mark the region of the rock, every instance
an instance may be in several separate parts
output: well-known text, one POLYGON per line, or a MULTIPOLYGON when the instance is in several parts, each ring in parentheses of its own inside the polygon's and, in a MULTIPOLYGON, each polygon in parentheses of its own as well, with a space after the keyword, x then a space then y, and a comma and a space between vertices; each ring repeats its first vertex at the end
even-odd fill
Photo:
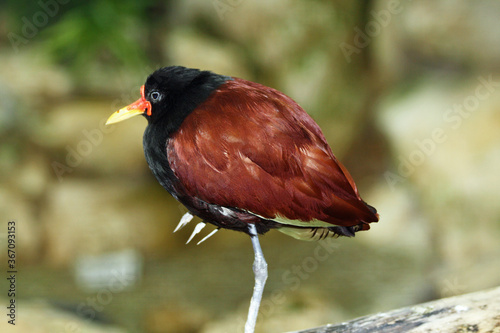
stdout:
POLYGON ((187 67, 198 68, 204 70, 210 70, 217 73, 239 77, 249 77, 249 74, 244 65, 243 56, 241 50, 234 45, 219 42, 208 37, 199 34, 194 31, 179 28, 175 30, 167 36, 164 44, 165 54, 168 54, 172 64, 177 64, 187 67))
POLYGON ((17 189, 21 191, 26 197, 36 201, 43 195, 50 178, 50 165, 49 160, 46 155, 34 150, 29 149, 26 153, 24 159, 16 171, 17 176, 9 180, 16 185, 17 189))
MULTIPOLYGON (((402 78, 411 72, 424 69, 433 70, 460 70, 499 71, 498 60, 500 56, 500 36, 494 32, 500 30, 500 25, 497 18, 500 14, 500 3, 491 0, 454 2, 425 0, 416 2, 408 1, 400 2, 396 13, 388 15, 383 21, 381 32, 373 36, 377 58, 381 66, 380 73, 385 76, 402 78)), ((390 4, 395 2, 388 0, 382 0, 377 2, 373 12, 377 13, 388 12, 390 4)), ((378 21, 374 17, 370 17, 372 21, 378 21)))
POLYGON ((5 53, 0 53, 0 66, 1 80, 15 95, 20 97, 32 107, 36 107, 38 103, 41 103, 46 100, 52 100, 66 97, 73 90, 73 83, 68 73, 61 68, 55 65, 46 57, 40 52, 34 49, 30 49, 23 52, 13 54, 5 53), (25 97, 29 92, 29 100, 25 97))
POLYGON ((98 254, 130 248, 135 248, 146 254, 163 253, 176 243, 169 240, 175 220, 179 213, 174 205, 169 204, 168 200, 150 199, 158 194, 133 182, 116 182, 112 180, 103 181, 102 179, 96 181, 67 179, 60 183, 52 185, 47 191, 47 201, 41 216, 41 223, 45 237, 46 247, 45 258, 47 262, 53 265, 66 265, 72 263, 74 258, 82 254, 89 255, 98 254))
POLYGON ((202 312, 198 309, 194 309, 192 306, 188 308, 177 307, 170 305, 162 307, 150 308, 147 312, 146 316, 144 319, 144 331, 148 333, 162 333, 167 332, 190 333, 200 332, 200 330, 204 323, 209 320, 209 319, 206 313, 202 312))
MULTIPOLYGON (((17 308, 17 317, 15 322, 15 326, 8 324, 6 319, 0 322, 0 330, 4 332, 29 333, 35 332, 40 333, 65 332, 92 333, 124 333, 127 331, 112 325, 106 325, 92 322, 85 318, 81 318, 71 313, 60 308, 57 308, 45 301, 39 300, 23 300, 21 304, 21 308, 17 308)), ((8 300, 2 299, 0 303, 5 304, 8 300)))
MULTIPOLYGON (((429 233, 436 272, 434 278, 441 294, 445 294, 443 286, 459 278, 461 287, 455 293, 470 291, 493 286, 497 282, 495 274, 482 275, 479 283, 476 273, 484 271, 483 258, 500 256, 497 244, 500 231, 497 221, 500 213, 500 206, 495 203, 500 177, 497 166, 500 161, 500 135, 498 130, 500 101, 499 77, 479 76, 459 79, 431 78, 424 80, 408 94, 394 94, 383 102, 379 123, 390 139, 394 153, 394 167, 384 174, 388 187, 397 192, 413 193, 416 200, 411 211, 419 213, 409 215, 399 223, 408 225, 417 223, 429 233)), ((401 210, 400 205, 392 209, 401 210)))
MULTIPOLYGON (((61 181, 69 177, 77 177, 83 174, 121 174, 142 173, 146 167, 142 146, 142 137, 146 122, 141 116, 119 125, 106 126, 105 121, 115 111, 133 101, 132 96, 128 102, 119 99, 103 101, 77 100, 60 104, 51 109, 42 125, 35 129, 33 136, 37 142, 51 152, 54 157, 50 162, 51 174, 57 180, 61 181)), ((138 90, 136 97, 140 96, 138 90)))
POLYGON ((339 333, 362 332, 398 332, 419 333, 442 332, 497 332, 500 306, 499 300, 500 288, 496 288, 460 296, 441 299, 418 305, 362 317, 336 325, 331 325, 293 332, 297 333, 339 333))
MULTIPOLYGON (((26 196, 9 186, 3 186, 0 190, 0 229, 2 233, 7 232, 7 223, 10 221, 16 221, 15 230, 16 252, 17 262, 28 263, 33 263, 40 259, 40 253, 43 244, 42 229, 36 218, 36 207, 32 201, 28 200, 26 196)), ((7 240, 6 236, 2 241, 2 245, 7 240)))

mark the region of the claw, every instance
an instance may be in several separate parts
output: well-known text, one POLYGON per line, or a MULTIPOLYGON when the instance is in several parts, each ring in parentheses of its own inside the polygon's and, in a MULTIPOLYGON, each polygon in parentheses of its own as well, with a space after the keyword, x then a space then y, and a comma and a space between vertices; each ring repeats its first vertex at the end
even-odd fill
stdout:
POLYGON ((193 215, 191 213, 187 212, 182 216, 182 217, 179 223, 173 232, 175 232, 174 233, 182 228, 193 219, 193 215))
POLYGON ((207 235, 201 240, 195 245, 198 245, 200 244, 216 233, 219 229, 217 229, 219 228, 215 229, 207 235))
POLYGON ((194 236, 200 232, 206 225, 207 224, 203 222, 199 222, 195 227, 191 235, 186 243, 187 244, 192 240, 194 236))

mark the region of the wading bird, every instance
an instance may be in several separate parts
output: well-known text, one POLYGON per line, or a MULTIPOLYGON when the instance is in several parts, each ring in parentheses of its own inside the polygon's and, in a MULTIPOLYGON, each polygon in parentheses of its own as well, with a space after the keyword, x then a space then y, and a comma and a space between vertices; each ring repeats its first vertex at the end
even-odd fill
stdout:
POLYGON ((256 279, 245 329, 246 333, 254 332, 257 317, 267 275, 267 266, 257 237, 273 228, 301 240, 319 240, 327 237, 346 236, 352 237, 357 231, 369 229, 369 223, 378 221, 377 211, 361 199, 352 177, 334 155, 318 125, 294 100, 277 90, 246 80, 178 66, 160 68, 149 76, 140 91, 140 99, 112 114, 106 124, 116 123, 137 115, 143 115, 148 122, 143 138, 145 156, 152 173, 165 189, 188 209, 174 232, 186 225, 195 214, 203 220, 195 228, 188 242, 209 222, 218 227, 200 242, 209 237, 220 228, 242 231, 250 235, 255 255, 253 268, 256 279))

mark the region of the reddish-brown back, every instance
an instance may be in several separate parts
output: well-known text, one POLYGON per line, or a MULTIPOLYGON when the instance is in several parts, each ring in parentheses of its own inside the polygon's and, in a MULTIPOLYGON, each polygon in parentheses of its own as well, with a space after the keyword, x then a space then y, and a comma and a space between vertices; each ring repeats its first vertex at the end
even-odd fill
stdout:
POLYGON ((223 84, 185 119, 180 127, 168 141, 167 150, 170 166, 190 195, 219 206, 239 208, 268 219, 283 217, 290 220, 309 221, 318 220, 341 226, 351 226, 366 222, 361 229, 370 229, 367 223, 378 220, 378 216, 361 200, 355 184, 348 172, 334 156, 319 127, 309 115, 289 97, 274 89, 242 79, 234 79, 223 84))

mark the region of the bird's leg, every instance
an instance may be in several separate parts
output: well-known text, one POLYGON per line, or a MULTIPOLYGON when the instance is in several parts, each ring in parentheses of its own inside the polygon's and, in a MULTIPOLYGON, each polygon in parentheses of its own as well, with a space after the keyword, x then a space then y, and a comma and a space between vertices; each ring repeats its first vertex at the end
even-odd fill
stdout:
POLYGON ((254 258, 253 269, 255 277, 255 283, 247 319, 245 326, 245 333, 254 333, 256 322, 260 306, 260 304, 264 288, 268 275, 267 266, 259 241, 255 224, 250 224, 248 225, 255 256, 254 258))

